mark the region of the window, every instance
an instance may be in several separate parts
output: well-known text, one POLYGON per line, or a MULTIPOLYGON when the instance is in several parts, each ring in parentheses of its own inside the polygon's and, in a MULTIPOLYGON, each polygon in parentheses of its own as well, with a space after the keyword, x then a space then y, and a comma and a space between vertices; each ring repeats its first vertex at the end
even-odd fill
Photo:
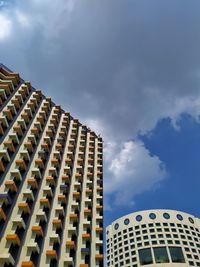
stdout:
POLYGON ((152 264, 153 262, 151 250, 150 248, 146 248, 148 249, 143 249, 139 250, 139 255, 140 263, 141 265, 145 265, 152 264))
POLYGON ((154 219, 153 220, 157 217, 156 216, 154 213, 150 213, 149 215, 150 219, 154 219))
POLYGON ((153 249, 154 251, 155 259, 156 263, 168 263, 169 261, 169 259, 166 248, 164 247, 158 247, 153 249))
POLYGON ((128 218, 124 220, 124 224, 127 225, 129 224, 130 220, 128 218))
POLYGON ((175 262, 184 263, 185 261, 182 250, 180 247, 169 247, 170 254, 171 256, 172 262, 175 262))
POLYGON ((141 215, 137 215, 136 218, 137 221, 141 221, 142 220, 142 216, 141 215))
POLYGON ((169 219, 170 217, 171 216, 167 213, 164 213, 163 216, 165 219, 169 219))
POLYGON ((181 221, 183 220, 183 219, 182 215, 178 214, 177 215, 177 219, 181 221))
POLYGON ((117 222, 114 227, 115 231, 116 230, 119 228, 119 224, 117 222))
POLYGON ((194 222, 193 218, 189 217, 188 220, 189 218, 190 223, 194 224, 194 222))

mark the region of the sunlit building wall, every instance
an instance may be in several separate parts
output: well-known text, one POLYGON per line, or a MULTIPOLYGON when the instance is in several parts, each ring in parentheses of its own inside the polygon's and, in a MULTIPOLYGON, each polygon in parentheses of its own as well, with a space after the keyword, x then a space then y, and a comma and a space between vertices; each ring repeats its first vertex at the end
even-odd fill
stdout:
POLYGON ((19 74, 13 73, 1 64, 0 69, 0 266, 5 267, 19 266, 24 267, 49 266, 84 267, 103 266, 103 192, 102 139, 59 106, 53 103, 51 98, 44 96, 40 91, 33 88, 30 83, 20 78, 19 74))

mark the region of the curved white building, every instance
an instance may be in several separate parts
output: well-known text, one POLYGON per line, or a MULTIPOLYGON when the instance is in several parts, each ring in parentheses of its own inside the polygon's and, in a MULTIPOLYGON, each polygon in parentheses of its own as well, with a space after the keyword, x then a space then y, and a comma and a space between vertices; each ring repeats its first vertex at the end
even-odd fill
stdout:
POLYGON ((145 211, 135 212, 122 217, 115 221, 106 228, 106 253, 107 267, 137 267, 145 265, 151 267, 155 266, 164 267, 173 267, 200 266, 200 219, 193 216, 187 213, 173 210, 147 210, 145 211))

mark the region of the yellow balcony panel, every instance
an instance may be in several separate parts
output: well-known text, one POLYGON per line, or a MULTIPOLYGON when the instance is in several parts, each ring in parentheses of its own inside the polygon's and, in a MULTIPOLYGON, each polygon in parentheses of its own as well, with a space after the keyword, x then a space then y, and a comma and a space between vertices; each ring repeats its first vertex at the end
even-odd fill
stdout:
POLYGON ((91 194, 92 193, 92 189, 87 188, 85 191, 86 193, 91 194))
POLYGON ((5 187, 12 191, 17 192, 17 190, 18 190, 16 185, 14 181, 12 180, 9 180, 5 181, 5 187))
POLYGON ((24 135, 23 134, 23 132, 21 127, 18 123, 18 125, 15 125, 13 128, 16 133, 20 136, 24 135))
POLYGON ((39 90, 35 91, 34 96, 37 100, 38 102, 41 98, 41 92, 42 91, 39 90))
POLYGON ((16 165, 22 169, 22 170, 26 171, 26 165, 23 159, 20 159, 15 161, 16 165))
POLYGON ((53 135, 54 135, 52 130, 47 130, 46 133, 47 136, 53 137, 53 135))
POLYGON ((95 257, 97 260, 103 260, 103 254, 96 254, 95 257))
POLYGON ((32 226, 32 232, 33 232, 38 236, 43 236, 43 231, 41 226, 32 226))
POLYGON ((50 204, 48 199, 46 198, 41 198, 40 200, 40 204, 48 208, 50 208, 50 204))
POLYGON ((5 221, 6 219, 6 214, 5 214, 3 209, 0 207, 0 221, 1 219, 5 221))
POLYGON ((82 174, 80 173, 76 173, 75 176, 77 178, 81 178, 82 176, 82 174))
POLYGON ((92 212, 92 210, 90 209, 86 209, 88 208, 84 209, 84 213, 87 214, 91 214, 92 212))
POLYGON ((53 176, 47 176, 46 179, 47 184, 52 185, 56 186, 55 185, 55 180, 53 176))
POLYGON ((70 240, 68 241, 66 241, 66 246, 67 248, 71 248, 75 249, 75 242, 70 240))
POLYGON ((62 221, 59 219, 53 219, 52 223, 54 227, 55 226, 57 228, 62 228, 62 221))
POLYGON ((37 119, 37 121, 41 123, 43 125, 45 121, 44 117, 42 116, 38 116, 37 119))
POLYGON ((15 148, 12 142, 13 141, 8 140, 6 141, 4 141, 4 146, 11 152, 15 152, 15 148))
POLYGON ((87 172, 87 176, 89 177, 93 176, 93 173, 91 172, 87 172))
POLYGON ((33 102, 29 102, 27 105, 31 110, 33 113, 35 110, 35 104, 33 102))
POLYGON ((5 167, 3 162, 0 158, 0 172, 4 172, 5 171, 5 167))
POLYGON ((78 199, 79 197, 80 199, 80 192, 73 192, 73 197, 78 199))
POLYGON ((18 202, 18 208, 24 212, 30 214, 31 213, 30 208, 28 204, 29 203, 24 202, 20 202, 19 204, 18 202))
POLYGON ((90 239, 91 238, 91 234, 87 233, 83 233, 85 234, 82 234, 82 238, 85 239, 90 239))
POLYGON ((35 266, 32 261, 23 261, 21 265, 21 267, 35 267, 35 266))
POLYGON ((11 243, 16 244, 19 246, 20 246, 20 240, 17 234, 7 234, 6 236, 6 240, 11 243))
POLYGON ((24 146, 28 151, 33 152, 33 146, 31 141, 28 141, 24 143, 24 146))
POLYGON ((96 230, 97 233, 102 233, 103 232, 103 228, 101 227, 97 227, 96 230))
POLYGON ((6 108, 3 112, 3 114, 7 117, 9 121, 12 121, 13 120, 12 111, 11 113, 10 109, 6 108))
POLYGON ((34 177, 32 178, 28 178, 27 181, 28 185, 35 189, 38 189, 38 185, 37 181, 34 177))
POLYGON ((65 195, 59 194, 58 197, 58 201, 65 204, 67 203, 67 199, 66 199, 65 195))
POLYGON ((52 259, 56 259, 57 261, 57 254, 56 250, 47 250, 46 252, 46 256, 52 259))
POLYGON ((42 159, 37 159, 36 158, 35 163, 38 167, 44 168, 44 163, 42 159))

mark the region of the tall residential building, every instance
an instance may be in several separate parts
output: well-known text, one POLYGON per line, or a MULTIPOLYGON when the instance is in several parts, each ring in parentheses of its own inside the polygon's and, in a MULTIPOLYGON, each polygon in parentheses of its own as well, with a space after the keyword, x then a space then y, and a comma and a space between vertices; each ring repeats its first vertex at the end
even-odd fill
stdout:
POLYGON ((103 192, 102 139, 72 116, 53 103, 49 97, 45 97, 40 91, 33 88, 30 83, 22 80, 18 74, 12 72, 1 64, 0 69, 0 267, 7 267, 17 266, 22 267, 44 266, 75 267, 88 267, 103 266, 103 192))
POLYGON ((177 267, 200 266, 200 219, 184 212, 172 210, 146 210, 148 211, 135 212, 122 217, 115 221, 106 228, 106 251, 107 267, 137 267, 145 265, 149 267, 177 267))

